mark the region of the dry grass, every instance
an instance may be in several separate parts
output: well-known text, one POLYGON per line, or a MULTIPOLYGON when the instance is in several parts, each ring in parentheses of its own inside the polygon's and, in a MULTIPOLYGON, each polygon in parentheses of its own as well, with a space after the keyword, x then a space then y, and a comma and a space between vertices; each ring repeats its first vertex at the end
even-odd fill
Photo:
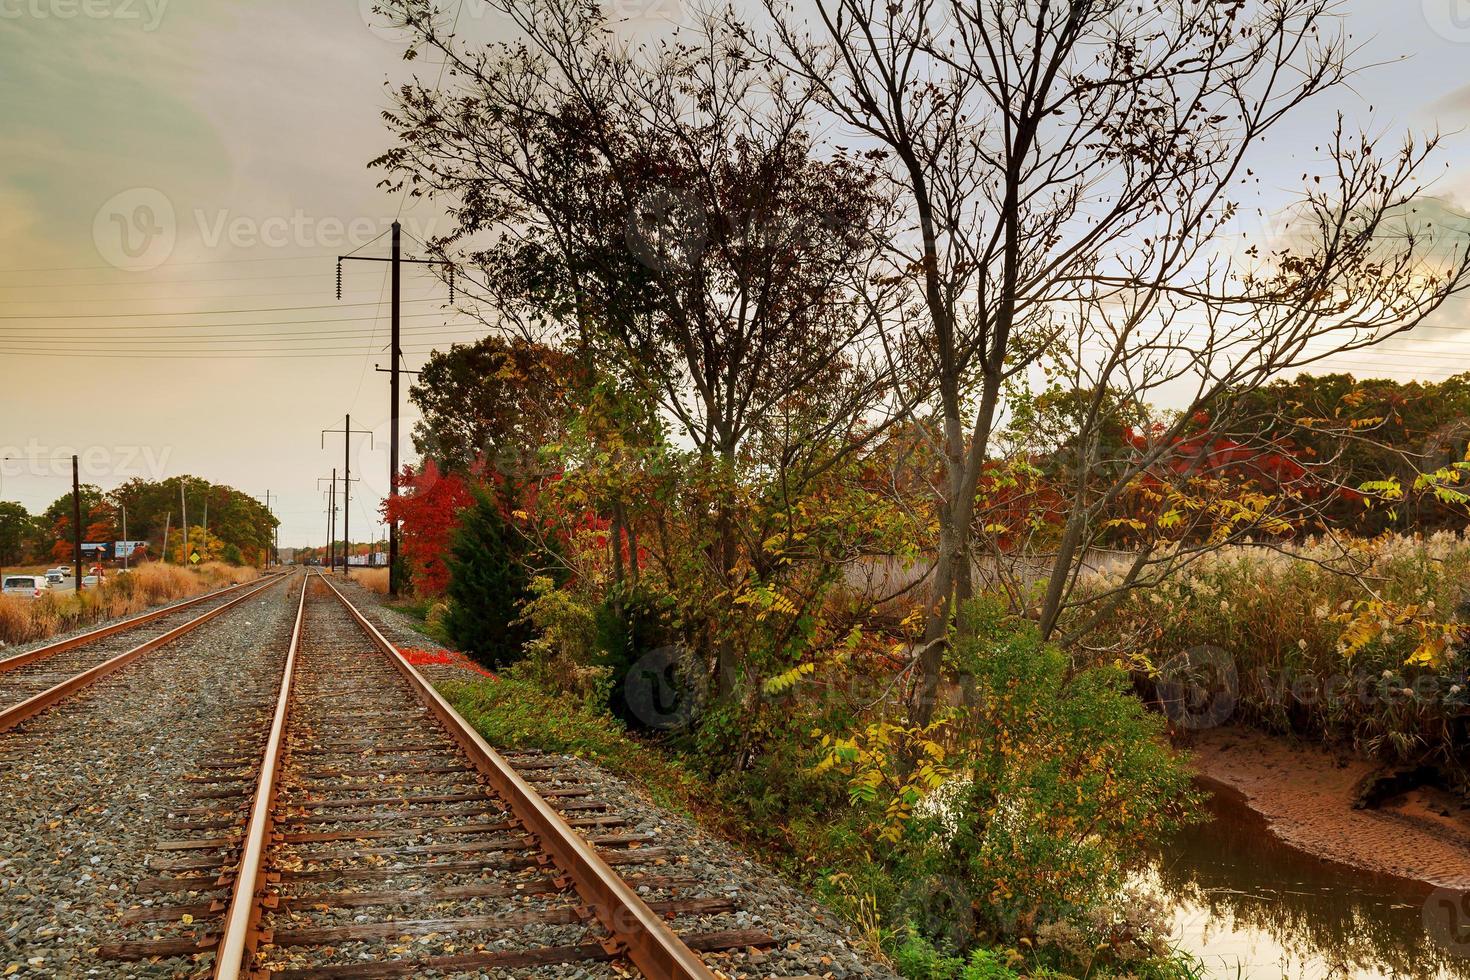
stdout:
POLYGON ((351 579, 370 591, 385 595, 388 591, 389 579, 387 568, 352 569, 350 575, 351 579))
POLYGON ((253 580, 261 574, 256 568, 231 566, 220 563, 206 563, 195 569, 186 569, 179 566, 151 563, 134 568, 127 574, 110 573, 102 587, 77 594, 53 595, 33 600, 0 595, 0 644, 30 643, 103 620, 133 615, 160 604, 196 595, 229 585, 253 580))

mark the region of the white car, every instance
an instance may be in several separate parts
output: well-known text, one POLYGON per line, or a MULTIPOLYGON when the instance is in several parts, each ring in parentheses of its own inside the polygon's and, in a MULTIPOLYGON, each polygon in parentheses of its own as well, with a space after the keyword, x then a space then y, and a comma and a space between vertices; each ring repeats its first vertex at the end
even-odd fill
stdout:
POLYGON ((70 578, 73 574, 73 570, 71 566, 58 566, 48 571, 48 576, 52 573, 57 573, 64 578, 70 578))
POLYGON ((48 583, 54 585, 63 583, 67 577, 58 569, 52 569, 47 572, 45 577, 48 583))
POLYGON ((87 575, 82 578, 81 583, 81 588, 93 588, 99 585, 102 580, 101 576, 95 575, 87 575))
POLYGON ((35 575, 6 575, 3 580, 3 594, 8 595, 23 596, 29 598, 38 598, 50 591, 50 584, 45 576, 35 575))

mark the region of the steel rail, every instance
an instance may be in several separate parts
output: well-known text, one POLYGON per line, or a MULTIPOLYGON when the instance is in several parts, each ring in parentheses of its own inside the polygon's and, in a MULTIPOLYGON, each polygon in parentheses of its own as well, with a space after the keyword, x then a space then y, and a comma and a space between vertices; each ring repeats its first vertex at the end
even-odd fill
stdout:
POLYGON ((126 619, 4 659, 0 661, 0 674, 4 673, 59 653, 120 633, 206 601, 258 584, 258 579, 218 589, 126 619))
POLYGON ((626 956, 650 980, 715 980, 715 975, 641 898, 525 779, 444 699, 361 612, 324 576, 323 580, 375 644, 391 660, 425 706, 429 708, 470 759, 512 809, 515 816, 573 886, 580 897, 613 937, 602 944, 609 953, 626 956))
POLYGON ((218 980, 238 980, 246 966, 247 957, 253 956, 258 934, 258 923, 264 909, 264 853, 271 836, 276 785, 285 743, 285 729, 291 701, 296 661, 302 635, 309 576, 304 576, 296 617, 285 662, 272 724, 260 767, 258 781, 226 918, 217 944, 212 976, 218 980))
POLYGON ((145 654, 167 644, 220 615, 234 606, 287 579, 287 576, 275 576, 260 584, 256 582, 247 583, 259 587, 243 593, 166 632, 143 643, 0 712, 0 732, 10 730, 19 724, 105 677, 119 670, 145 654))

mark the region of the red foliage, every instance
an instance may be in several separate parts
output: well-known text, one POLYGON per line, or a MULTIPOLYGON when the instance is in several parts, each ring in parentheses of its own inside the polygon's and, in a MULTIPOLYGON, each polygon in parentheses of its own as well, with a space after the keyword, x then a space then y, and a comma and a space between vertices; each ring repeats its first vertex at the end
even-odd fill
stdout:
POLYGON ((407 466, 399 479, 399 495, 384 504, 386 519, 399 521, 401 554, 410 566, 415 591, 422 596, 442 595, 448 586, 449 573, 444 561, 452 534, 458 525, 457 513, 472 502, 469 488, 458 474, 441 472, 432 460, 426 460, 420 473, 407 466))
POLYGON ((410 664, 416 667, 429 665, 458 667, 495 679, 495 675, 472 661, 462 653, 444 650, 430 650, 415 648, 400 648, 399 651, 410 664))
MULTIPOLYGON (((1295 447, 1285 441, 1274 443, 1272 449, 1252 448, 1227 437, 1206 432, 1176 439, 1173 452, 1166 465, 1177 474, 1250 480, 1267 489, 1301 484, 1308 475, 1308 470, 1296 458, 1295 447)), ((1124 430, 1123 437, 1128 444, 1141 451, 1145 450, 1160 437, 1160 426, 1153 431, 1145 432, 1130 428, 1124 430)), ((1194 420, 1200 424, 1207 424, 1208 418, 1200 412, 1194 420)))

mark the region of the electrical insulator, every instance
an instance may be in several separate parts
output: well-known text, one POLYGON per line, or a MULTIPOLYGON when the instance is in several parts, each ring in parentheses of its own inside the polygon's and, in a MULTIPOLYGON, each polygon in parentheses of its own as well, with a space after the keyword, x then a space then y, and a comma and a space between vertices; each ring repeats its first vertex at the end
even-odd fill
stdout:
POLYGON ((340 302, 342 293, 342 272, 341 259, 339 258, 336 265, 336 299, 340 302))
POLYGON ((453 265, 449 266, 449 294, 451 305, 454 304, 456 295, 455 288, 455 273, 453 265))

